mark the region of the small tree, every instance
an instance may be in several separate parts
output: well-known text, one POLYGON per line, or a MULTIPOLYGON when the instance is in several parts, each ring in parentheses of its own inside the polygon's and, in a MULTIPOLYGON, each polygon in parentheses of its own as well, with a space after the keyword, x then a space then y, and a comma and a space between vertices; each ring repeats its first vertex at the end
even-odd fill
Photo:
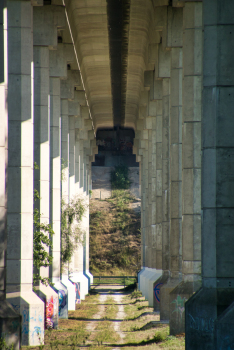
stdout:
MULTIPOLYGON (((52 259, 53 259, 48 250, 52 248, 52 241, 50 237, 54 234, 54 232, 50 224, 46 224, 40 223, 40 215, 39 210, 35 208, 34 210, 33 225, 34 234, 33 237, 33 262, 34 266, 39 272, 33 274, 33 282, 34 286, 39 281, 46 285, 50 284, 50 279, 46 277, 45 279, 40 276, 40 267, 47 267, 52 265, 52 259)), ((38 191, 34 189, 34 201, 40 199, 38 191)))
POLYGON ((76 196, 71 200, 69 204, 66 204, 63 199, 61 202, 61 270, 63 270, 65 264, 70 262, 73 254, 77 247, 79 243, 84 243, 85 236, 85 232, 82 231, 80 227, 80 223, 85 212, 86 206, 81 199, 76 196))

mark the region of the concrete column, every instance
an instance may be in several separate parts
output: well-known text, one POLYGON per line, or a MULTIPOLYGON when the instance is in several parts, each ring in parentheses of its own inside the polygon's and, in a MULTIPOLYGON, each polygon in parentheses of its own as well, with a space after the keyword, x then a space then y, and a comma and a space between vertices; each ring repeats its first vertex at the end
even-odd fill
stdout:
POLYGON ((138 151, 137 156, 140 163, 139 172, 139 181, 141 201, 141 270, 138 276, 138 287, 142 292, 145 286, 143 280, 144 275, 146 271, 146 235, 145 224, 146 226, 145 213, 146 204, 145 199, 146 199, 145 194, 145 161, 146 161, 143 157, 143 152, 145 144, 144 145, 143 136, 144 120, 148 115, 148 99, 149 101, 148 92, 148 88, 142 91, 140 96, 139 107, 139 114, 138 119, 136 125, 135 139, 134 144, 137 140, 137 147, 138 151))
POLYGON ((7 214, 8 228, 7 267, 7 299, 22 316, 21 336, 22 341, 22 345, 39 345, 44 340, 44 304, 36 294, 32 292, 33 252, 33 84, 33 62, 32 7, 31 2, 25 1, 8 1, 8 99, 11 103, 8 104, 8 121, 9 133, 8 154, 9 158, 8 167, 8 216, 7 214))
POLYGON ((147 213, 148 195, 148 159, 148 130, 143 130, 142 135, 141 146, 140 146, 142 150, 142 203, 142 208, 141 210, 142 214, 143 236, 143 240, 142 245, 143 243, 144 257, 145 261, 144 266, 148 267, 149 265, 150 257, 148 241, 147 213))
MULTIPOLYGON (((61 189, 61 200, 66 204, 68 204, 70 199, 69 196, 69 118, 68 114, 69 110, 68 105, 68 97, 72 98, 73 96, 74 86, 73 88, 66 82, 61 80, 60 98, 61 96, 61 170, 62 174, 61 189)), ((75 294, 75 287, 72 282, 69 278, 69 271, 73 269, 73 261, 70 262, 72 263, 68 263, 67 266, 64 266, 62 274, 62 282, 68 289, 68 310, 75 310, 75 303, 76 299, 75 294)))
MULTIPOLYGON (((75 61, 73 44, 63 44, 61 43, 56 45, 56 50, 50 50, 50 76, 54 78, 60 78, 59 81, 57 79, 53 79, 53 87, 54 91, 53 100, 53 111, 51 108, 51 123, 53 119, 54 127, 51 127, 51 138, 53 138, 53 145, 51 144, 54 156, 53 161, 55 172, 60 169, 60 175, 59 184, 54 178, 53 191, 53 197, 54 203, 51 203, 51 209, 57 219, 56 232, 53 238, 53 245, 56 249, 55 254, 60 260, 60 222, 62 191, 67 204, 68 202, 69 186, 68 175, 68 151, 67 147, 68 143, 68 130, 67 119, 69 114, 68 107, 68 99, 74 99, 74 86, 68 76, 73 74, 68 69, 68 63, 75 61), (57 200, 58 193, 61 195, 59 200, 57 200), (63 160, 63 155, 66 160, 63 160), (66 131, 63 127, 64 124, 66 131)), ((52 277, 57 281, 54 287, 58 292, 60 296, 60 300, 63 301, 64 308, 59 308, 59 316, 66 319, 68 316, 68 310, 75 310, 75 287, 68 278, 68 274, 63 274, 63 278, 62 283, 58 281, 58 277, 60 277, 60 268, 53 266, 52 277)))
POLYGON ((177 310, 178 299, 183 307, 185 302, 201 285, 201 215, 200 217, 201 210, 201 103, 202 81, 202 3, 185 3, 183 21, 183 99, 182 122, 182 273, 183 281, 171 292, 170 299, 170 334, 178 334, 185 331, 185 313, 177 310))
POLYGON ((60 79, 55 77, 50 77, 50 222, 52 226, 54 231, 53 242, 53 262, 51 274, 53 283, 58 283, 60 280, 60 231, 61 202, 60 185, 61 181, 60 148, 60 116, 61 112, 60 97, 60 79))
MULTIPOLYGON (((85 296, 88 292, 88 283, 87 279, 83 274, 83 259, 82 261, 83 253, 83 246, 80 242, 77 248, 72 259, 73 263, 71 274, 71 280, 75 283, 79 283, 80 298, 85 300, 85 296)), ((69 173, 70 189, 69 187, 70 194, 70 198, 78 198, 77 193, 75 191, 75 116, 69 116, 69 169, 69 173)), ((80 194, 79 193, 79 200, 84 198, 80 198, 80 194)), ((77 109, 77 113, 79 112, 77 109)), ((83 237, 80 238, 83 239, 83 237)), ((80 223, 79 224, 80 227, 80 223)))
POLYGON ((156 268, 160 270, 162 269, 162 99, 158 99, 156 102, 156 159, 156 268))
POLYGON ((170 278, 166 284, 161 288, 160 313, 160 319, 169 319, 170 315, 170 300, 169 293, 177 286, 181 279, 181 268, 182 228, 181 224, 182 218, 182 191, 181 187, 182 177, 182 99, 182 48, 171 48, 171 57, 170 100, 170 117, 169 121, 170 125, 170 239, 169 243, 170 249, 170 278))
POLYGON ((70 112, 69 115, 68 121, 69 133, 69 198, 71 199, 74 197, 75 193, 75 119, 74 115, 70 115, 70 112))
MULTIPOLYGON (((53 244, 52 254, 53 256, 53 264, 50 273, 50 275, 54 284, 53 288, 56 290, 59 295, 59 318, 68 318, 68 291, 65 285, 62 284, 60 280, 60 256, 61 234, 60 219, 61 221, 61 112, 60 89, 60 77, 64 77, 67 71, 64 67, 64 60, 58 60, 59 53, 61 53, 63 46, 58 44, 57 50, 49 50, 50 76, 50 151, 50 220, 54 233, 52 238, 53 244), (57 52, 58 56, 55 56, 57 52)), ((74 287, 73 290, 74 295, 74 287)))
POLYGON ((82 226, 85 232, 85 238, 83 256, 83 273, 88 279, 89 284, 88 287, 89 289, 92 282, 93 284, 93 277, 89 270, 89 196, 89 172, 90 164, 89 157, 91 153, 91 141, 94 140, 94 135, 92 121, 89 117, 88 108, 82 109, 83 113, 84 123, 84 129, 85 133, 82 136, 86 139, 83 143, 84 149, 84 166, 85 164, 84 173, 86 174, 84 192, 84 200, 86 205, 86 209, 85 214, 82 220, 82 226))
MULTIPOLYGON (((40 215, 40 222, 44 224, 49 224, 50 220, 49 216, 50 212, 49 206, 50 200, 50 130, 49 79, 49 50, 47 46, 34 46, 34 127, 34 162, 36 162, 39 168, 38 170, 34 170, 34 188, 38 191, 40 198, 34 204, 39 211, 40 215)), ((40 282, 35 285, 37 295, 44 301, 46 302, 46 311, 48 307, 49 309, 51 302, 54 306, 54 311, 53 315, 49 315, 49 311, 47 313, 46 322, 45 324, 46 328, 57 328, 58 324, 58 294, 50 287, 40 282)), ((49 278, 49 267, 41 267, 39 271, 34 272, 40 274, 42 278, 49 278)), ((50 251, 48 247, 46 251, 50 251)), ((34 29, 36 32, 37 28, 34 29)), ((34 14, 34 19, 36 15, 34 14)))
POLYGON ((7 35, 7 8, 5 7, 3 2, 1 2, 0 9, 0 89, 0 330, 1 328, 0 337, 4 339, 9 347, 14 344, 14 349, 20 349, 20 316, 16 313, 11 304, 6 301, 6 259, 7 237, 7 176, 8 154, 8 124, 7 99, 8 82, 7 35), (13 323, 16 327, 11 327, 13 323))
POLYGON ((161 266, 163 273, 161 277, 155 281, 154 286, 154 311, 160 311, 161 290, 162 286, 166 284, 168 280, 169 276, 169 230, 170 226, 169 197, 169 140, 169 121, 170 99, 170 78, 165 78, 163 79, 159 79, 155 81, 155 91, 157 99, 162 99, 162 224, 162 236, 161 240, 162 252, 162 259, 161 266))
MULTIPOLYGON (((233 2, 217 0, 213 2, 204 1, 203 6, 204 21, 203 84, 202 133, 202 272, 202 288, 186 302, 186 349, 231 349, 234 343, 233 330, 234 270, 233 251, 233 209, 234 205, 233 192, 233 158, 234 142, 233 135, 234 131, 233 104, 234 81, 233 76, 234 67, 233 58, 234 24, 233 18, 234 8, 233 2)), ((197 26, 198 19, 197 14, 202 7, 202 3, 190 8, 186 3, 192 22, 197 26)))

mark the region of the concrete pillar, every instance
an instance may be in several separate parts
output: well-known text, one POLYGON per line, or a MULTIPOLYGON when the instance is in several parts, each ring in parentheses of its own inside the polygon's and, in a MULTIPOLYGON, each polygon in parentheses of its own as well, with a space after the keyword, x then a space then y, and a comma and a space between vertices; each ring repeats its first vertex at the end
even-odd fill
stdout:
MULTIPOLYGON (((169 294, 176 286, 179 282, 181 277, 181 242, 182 238, 181 231, 182 201, 181 183, 182 179, 181 175, 182 139, 182 123, 181 125, 182 112, 182 49, 180 49, 182 36, 182 22, 179 26, 180 12, 174 9, 170 9, 168 14, 167 39, 167 45, 172 47, 170 53, 170 65, 169 69, 170 75, 170 87, 168 86, 170 93, 170 97, 166 98, 166 100, 170 99, 169 128, 170 128, 169 139, 170 156, 169 163, 169 182, 170 186, 169 190, 170 200, 170 205, 169 216, 170 220, 169 237, 165 236, 166 244, 167 242, 167 237, 169 238, 168 244, 169 256, 167 262, 167 267, 169 263, 169 273, 170 277, 164 285, 160 289, 160 319, 164 320, 168 320, 170 316, 170 301, 169 294), (173 32, 170 27, 175 27, 173 32), (174 14, 169 14, 171 10, 174 14)), ((164 108, 168 108, 165 104, 164 108)))
POLYGON ((165 286, 162 287, 161 292, 160 319, 169 319, 170 311, 170 303, 169 294, 176 286, 179 282, 181 277, 181 248, 182 232, 181 234, 182 198, 181 184, 182 178, 181 170, 182 152, 182 48, 171 48, 171 77, 170 81, 171 85, 170 92, 171 92, 170 107, 170 243, 169 241, 170 249, 170 279, 165 286))
MULTIPOLYGON (((50 220, 49 216, 50 212, 49 208, 50 198, 50 139, 50 130, 49 79, 49 50, 47 46, 38 46, 34 46, 34 118, 34 162, 36 162, 39 168, 34 170, 34 188, 38 191, 40 198, 35 202, 34 206, 39 210, 40 216, 40 222, 43 224, 49 224, 50 220)), ((37 295, 46 303, 46 314, 47 312, 45 327, 48 328, 57 328, 58 324, 58 295, 49 285, 47 286, 39 281, 35 286, 37 295), (53 315, 50 315, 49 308, 51 308, 51 304, 54 306, 53 311, 54 309, 53 315)), ((49 267, 41 267, 39 272, 34 266, 35 272, 33 273, 39 273, 42 278, 49 278, 49 267)), ((49 248, 46 249, 49 253, 49 248)), ((34 12, 34 19, 36 15, 34 12)), ((37 28, 34 29, 36 33, 37 28)))
POLYGON ((88 279, 89 284, 88 287, 89 289, 92 282, 93 284, 93 277, 89 270, 89 171, 90 165, 89 156, 91 153, 91 141, 94 140, 94 136, 92 120, 89 117, 88 108, 82 108, 82 116, 84 119, 84 127, 82 135, 83 139, 83 147, 84 147, 83 151, 84 173, 85 174, 84 178, 84 182, 85 186, 83 187, 84 195, 84 199, 86 206, 86 211, 81 224, 85 233, 85 238, 83 256, 83 273, 88 279))
POLYGON ((145 143, 143 139, 144 120, 148 115, 148 99, 149 101, 148 92, 149 88, 145 88, 141 93, 140 97, 139 106, 139 114, 138 119, 136 124, 136 128, 134 144, 136 143, 138 161, 140 162, 139 173, 139 181, 141 201, 141 270, 138 276, 138 286, 139 290, 143 291, 144 287, 143 278, 146 271, 146 245, 147 241, 145 225, 146 226, 145 210, 146 206, 145 183, 146 180, 145 175, 145 164, 146 160, 143 156, 143 152, 145 147, 145 143))
MULTIPOLYGON (((68 68, 68 63, 74 62, 74 49, 72 44, 63 44, 61 43, 56 45, 56 50, 50 50, 50 76, 54 78, 51 82, 51 88, 53 88, 53 98, 51 95, 51 118, 51 123, 53 120, 53 125, 51 124, 51 146, 53 150, 51 148, 51 155, 53 159, 54 173, 60 169, 60 173, 61 177, 58 183, 54 176, 51 188, 53 195, 53 201, 51 201, 51 211, 56 218, 57 224, 52 228, 56 231, 53 239, 54 253, 60 261, 60 222, 62 191, 66 203, 68 203, 68 183, 68 151, 67 147, 68 143, 68 127, 67 123, 68 113, 68 98, 72 99, 74 96, 74 85, 71 86, 65 81, 69 75, 67 68, 68 68), (58 194, 60 198, 58 201, 58 194)), ((52 278, 56 281, 54 288, 59 292, 60 302, 59 316, 63 318, 68 318, 68 310, 75 310, 75 288, 71 281, 68 278, 68 274, 63 275, 62 284, 59 280, 60 276, 60 267, 53 265, 52 278), (63 309, 60 305, 64 305, 63 309)))
POLYGON ((6 259, 7 237, 7 174, 8 152, 8 123, 7 100, 8 79, 7 54, 7 8, 5 7, 3 2, 1 2, 0 9, 0 67, 0 258, 0 327, 1 331, 0 334, 0 338, 4 339, 9 347, 14 343, 14 349, 20 349, 20 315, 16 313, 11 304, 6 301, 6 259))
POLYGON ((169 134, 169 121, 170 99, 170 78, 165 78, 163 79, 159 79, 155 81, 155 91, 157 99, 162 99, 162 225, 162 243, 161 241, 162 249, 162 267, 163 273, 161 277, 155 281, 154 286, 154 311, 160 311, 161 290, 162 286, 166 284, 168 280, 169 276, 169 230, 170 226, 169 197, 169 141, 170 143, 169 134))
POLYGON ((171 292, 170 299, 170 333, 174 335, 185 331, 185 321, 184 304, 194 292, 200 288, 201 284, 201 189, 201 103, 202 81, 202 3, 185 3, 183 21, 183 98, 182 121, 182 275, 183 281, 171 292), (177 305, 180 301, 183 312, 178 310, 177 305))
MULTIPOLYGON (((234 86, 233 73, 234 69, 232 52, 234 36, 234 23, 233 19, 234 7, 233 2, 217 0, 213 2, 203 1, 204 46, 203 57, 203 97, 202 120, 202 288, 189 299, 186 304, 186 349, 232 349, 234 341, 233 330, 234 272, 233 249, 233 209, 234 205, 233 194, 233 153, 234 145, 233 134, 234 130, 233 105, 233 96, 234 86)), ((192 23, 196 24, 199 17, 195 16, 203 4, 197 4, 193 11, 189 12, 192 23)))
POLYGON ((61 282, 60 277, 61 272, 60 269, 61 229, 60 225, 61 215, 61 104, 60 79, 65 79, 67 76, 67 62, 72 61, 72 54, 71 45, 56 44, 56 50, 49 50, 50 78, 50 194, 50 222, 54 230, 52 255, 53 255, 53 264, 50 273, 50 275, 54 284, 53 288, 56 290, 59 296, 59 318, 68 318, 68 306, 74 309, 75 291, 74 286, 68 282, 69 292, 70 298, 68 298, 68 288, 61 282))
MULTIPOLYGON (((70 201, 74 198, 78 198, 82 200, 84 199, 80 197, 79 191, 76 192, 77 188, 75 185, 75 168, 76 156, 75 152, 77 148, 76 147, 75 131, 76 123, 76 119, 80 113, 80 106, 78 100, 76 95, 76 101, 69 102, 69 179, 70 187, 69 185, 70 201)), ((88 282, 87 278, 83 274, 83 259, 82 261, 83 253, 83 247, 81 241, 77 247, 72 258, 72 268, 70 276, 72 282, 76 284, 76 288, 80 293, 80 299, 85 299, 85 296, 88 292, 88 282)), ((83 235, 81 235, 81 239, 83 239, 83 235)), ((77 224, 80 226, 80 223, 74 223, 77 224)))
POLYGON ((8 101, 12 101, 8 105, 8 135, 9 139, 8 146, 8 216, 7 214, 8 228, 7 267, 7 299, 22 316, 21 336, 22 341, 22 345, 39 345, 44 339, 44 303, 32 290, 33 254, 33 84, 33 51, 32 18, 32 7, 31 2, 25 1, 8 1, 8 101))
MULTIPOLYGON (((69 204, 70 200, 70 190, 69 167, 70 163, 69 162, 70 155, 69 148, 69 103, 68 99, 74 99, 74 83, 72 71, 67 70, 67 80, 61 80, 60 92, 61 102, 61 169, 62 173, 61 194, 61 200, 64 201, 65 205, 69 204)), ((72 282, 69 278, 69 274, 73 269, 73 261, 72 261, 63 267, 62 278, 62 282, 68 289, 68 310, 75 310, 76 297, 75 294, 75 287, 72 282)))

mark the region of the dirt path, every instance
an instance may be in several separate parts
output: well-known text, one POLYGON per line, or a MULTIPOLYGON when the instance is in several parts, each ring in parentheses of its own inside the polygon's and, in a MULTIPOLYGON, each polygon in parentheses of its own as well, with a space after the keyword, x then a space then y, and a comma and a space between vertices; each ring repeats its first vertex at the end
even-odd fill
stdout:
MULTIPOLYGON (((118 306, 118 312, 116 316, 116 321, 114 321, 114 326, 115 332, 119 334, 120 338, 121 339, 119 343, 123 343, 123 340, 125 336, 123 332, 120 329, 120 325, 122 320, 124 319, 125 315, 124 309, 124 305, 122 305, 122 300, 123 294, 118 293, 114 294, 114 298, 115 302, 118 306)), ((113 348, 112 350, 117 350, 117 348, 113 348)))
MULTIPOLYGON (((125 316, 124 309, 124 305, 122 305, 122 300, 123 294, 120 292, 118 292, 118 289, 121 289, 125 286, 99 286, 94 289, 99 292, 99 306, 98 304, 99 309, 97 313, 93 317, 94 321, 88 323, 87 328, 87 330, 91 332, 94 331, 99 321, 97 321, 105 317, 105 303, 108 295, 112 295, 107 292, 112 291, 115 293, 112 296, 114 300, 114 305, 115 303, 118 307, 118 311, 116 315, 115 320, 112 320, 113 326, 113 328, 120 338, 121 339, 119 343, 123 343, 123 340, 125 336, 123 332, 119 329, 121 329, 120 325, 123 320, 125 316)), ((117 348, 113 348, 112 350, 117 350, 117 348)))
POLYGON ((105 307, 104 305, 107 298, 107 294, 100 294, 99 297, 99 309, 97 313, 93 317, 93 321, 89 322, 87 326, 87 330, 91 332, 94 331, 100 319, 103 318, 105 311, 105 307))

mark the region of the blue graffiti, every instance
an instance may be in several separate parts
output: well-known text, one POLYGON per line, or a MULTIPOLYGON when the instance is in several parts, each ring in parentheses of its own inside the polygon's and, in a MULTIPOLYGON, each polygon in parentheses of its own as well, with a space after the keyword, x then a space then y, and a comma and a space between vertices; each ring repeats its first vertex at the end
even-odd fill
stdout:
POLYGON ((41 322, 43 322, 43 319, 41 315, 38 316, 38 321, 41 322))
POLYGON ((28 334, 29 333, 29 329, 28 324, 23 324, 22 329, 22 333, 24 334, 28 334))
POLYGON ((221 350, 233 350, 234 348, 234 342, 233 337, 231 340, 229 336, 226 336, 226 337, 222 339, 221 350))
POLYGON ((30 321, 29 320, 29 311, 27 310, 23 310, 23 323, 30 321))
POLYGON ((213 333, 214 329, 214 320, 213 318, 201 317, 194 317, 190 314, 189 313, 190 321, 190 328, 194 330, 209 333, 213 333))
POLYGON ((80 293, 80 282, 75 282, 73 283, 75 286, 75 292, 76 304, 81 302, 80 293))
POLYGON ((67 303, 67 299, 66 294, 64 290, 60 290, 58 291, 59 305, 59 315, 60 317, 61 310, 65 307, 67 303))
POLYGON ((41 333, 41 327, 36 326, 35 325, 34 330, 32 334, 32 338, 34 335, 34 334, 38 334, 36 335, 41 336, 42 331, 41 333))
POLYGON ((19 312, 20 310, 20 306, 15 304, 11 304, 13 308, 14 308, 16 312, 19 312))
POLYGON ((19 327, 19 323, 18 320, 13 320, 12 323, 12 328, 13 332, 16 332, 19 327))
POLYGON ((155 285, 154 290, 154 295, 157 301, 160 302, 159 295, 160 294, 160 290, 159 286, 163 284, 164 283, 157 283, 159 284, 155 285))

